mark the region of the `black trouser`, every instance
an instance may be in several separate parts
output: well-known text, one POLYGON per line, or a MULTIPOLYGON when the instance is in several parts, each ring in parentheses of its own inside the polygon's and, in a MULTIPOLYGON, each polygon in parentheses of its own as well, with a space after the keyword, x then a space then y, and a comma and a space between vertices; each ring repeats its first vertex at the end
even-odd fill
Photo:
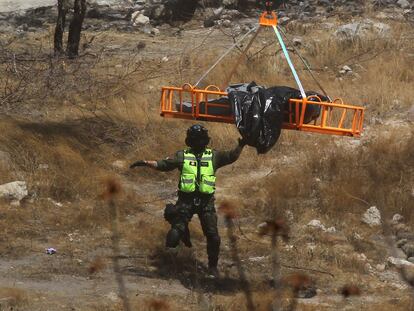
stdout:
POLYGON ((176 215, 171 222, 171 229, 167 236, 166 247, 176 247, 179 243, 180 240, 184 240, 189 237, 188 224, 191 220, 194 214, 198 215, 202 228, 204 234, 207 240, 207 250, 209 265, 209 267, 216 267, 217 265, 220 247, 220 238, 217 226, 217 216, 214 204, 215 199, 213 195, 191 194, 186 194, 180 193, 176 205, 176 215))

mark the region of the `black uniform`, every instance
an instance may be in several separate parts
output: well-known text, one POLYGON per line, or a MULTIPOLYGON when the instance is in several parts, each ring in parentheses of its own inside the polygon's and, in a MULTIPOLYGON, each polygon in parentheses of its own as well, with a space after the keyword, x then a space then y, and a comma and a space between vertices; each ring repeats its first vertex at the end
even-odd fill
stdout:
MULTIPOLYGON (((194 214, 198 214, 203 232, 207 240, 207 251, 209 263, 209 267, 216 267, 218 261, 220 242, 220 238, 217 226, 217 217, 214 203, 215 199, 213 194, 204 194, 197 191, 190 193, 185 193, 178 190, 178 199, 174 208, 174 212, 170 217, 166 217, 172 226, 167 236, 166 247, 176 247, 181 239, 186 246, 192 246, 189 237, 188 224, 191 220, 194 214)), ((221 167, 228 165, 236 161, 239 157, 242 150, 242 146, 238 146, 230 151, 212 151, 212 157, 213 167, 215 171, 221 167)), ((157 161, 157 169, 161 171, 170 171, 176 169, 182 170, 184 159, 184 151, 182 150, 177 152, 173 158, 168 158, 163 160, 157 161)), ((202 155, 204 150, 197 152, 190 150, 199 159, 202 155)))

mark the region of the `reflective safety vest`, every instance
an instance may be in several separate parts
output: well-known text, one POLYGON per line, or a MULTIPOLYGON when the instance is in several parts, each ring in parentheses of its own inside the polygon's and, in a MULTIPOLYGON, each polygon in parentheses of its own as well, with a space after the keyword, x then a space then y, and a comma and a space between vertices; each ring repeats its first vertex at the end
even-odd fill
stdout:
POLYGON ((180 179, 179 190, 186 193, 190 193, 194 192, 198 190, 200 193, 209 194, 213 194, 215 191, 215 182, 216 178, 213 166, 212 155, 213 154, 211 149, 206 149, 203 154, 201 158, 197 160, 196 156, 188 150, 184 150, 184 160, 180 179))

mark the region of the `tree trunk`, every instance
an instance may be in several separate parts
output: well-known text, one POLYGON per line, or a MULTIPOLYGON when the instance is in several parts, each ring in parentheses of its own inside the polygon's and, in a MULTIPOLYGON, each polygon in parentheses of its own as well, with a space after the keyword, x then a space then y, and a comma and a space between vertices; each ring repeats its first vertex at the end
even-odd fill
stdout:
POLYGON ((69 31, 67 49, 67 54, 69 58, 75 58, 78 54, 79 46, 81 35, 82 26, 84 19, 86 11, 86 0, 74 0, 74 14, 71 22, 69 27, 69 31))
POLYGON ((66 17, 67 11, 67 7, 65 4, 65 0, 58 0, 58 15, 54 36, 54 49, 55 55, 64 53, 63 52, 63 35, 65 27, 66 17))

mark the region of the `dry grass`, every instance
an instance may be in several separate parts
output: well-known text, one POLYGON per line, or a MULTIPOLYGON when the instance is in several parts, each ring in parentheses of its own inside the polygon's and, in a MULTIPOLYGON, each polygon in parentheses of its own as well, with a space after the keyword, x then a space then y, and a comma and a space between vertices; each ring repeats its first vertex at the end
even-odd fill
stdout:
MULTIPOLYGON (((0 119, 0 150, 9 153, 10 165, 0 166, 0 184, 19 179, 27 180, 31 196, 19 209, 4 204, 0 204, 0 252, 6 256, 22 257, 40 250, 52 242, 64 256, 49 266, 37 266, 20 272, 27 277, 38 278, 41 273, 47 278, 57 274, 101 277, 108 257, 110 214, 100 197, 106 177, 115 175, 127 184, 135 183, 141 191, 125 187, 117 202, 120 216, 121 254, 137 258, 133 264, 147 273, 148 261, 160 268, 155 272, 165 277, 194 270, 201 255, 186 251, 179 257, 174 271, 167 271, 172 258, 162 249, 168 226, 156 210, 161 210, 163 205, 149 184, 169 179, 174 180, 175 176, 145 170, 130 172, 112 167, 112 162, 121 159, 127 161, 167 156, 183 146, 185 129, 193 122, 161 119, 158 115, 159 86, 163 84, 180 84, 197 80, 201 71, 217 58, 217 52, 227 38, 217 34, 204 43, 219 46, 213 50, 204 47, 180 49, 183 43, 174 41, 166 52, 160 53, 158 45, 149 43, 148 53, 142 56, 134 50, 135 34, 120 34, 108 32, 95 41, 91 56, 70 62, 48 58, 44 51, 35 56, 44 59, 30 66, 17 62, 17 73, 13 71, 13 64, 7 61, 0 66, 0 84, 7 80, 13 94, 1 109, 10 116, 0 119), (108 42, 124 45, 121 50, 99 52, 108 42), (12 91, 19 82, 25 83, 24 89, 12 91), (76 232, 76 241, 69 241, 68 234, 76 232), (159 59, 168 54, 170 60, 166 64, 159 59), (32 71, 23 81, 23 74, 32 71), (63 207, 57 207, 56 202, 64 203, 63 207)), ((314 26, 305 28, 293 25, 288 29, 292 36, 303 36, 304 45, 301 50, 330 94, 344 97, 347 102, 367 106, 367 123, 370 127, 359 144, 348 138, 338 138, 285 132, 275 149, 260 158, 248 148, 233 169, 224 169, 220 176, 228 175, 237 180, 232 185, 241 189, 236 193, 240 218, 249 217, 245 226, 248 239, 235 228, 239 253, 244 258, 250 256, 268 256, 271 243, 254 234, 256 224, 291 211, 294 216, 291 241, 280 244, 281 251, 290 243, 295 246, 294 250, 281 253, 281 261, 293 265, 317 267, 334 272, 339 275, 335 281, 349 284, 371 280, 364 263, 348 252, 364 253, 378 263, 385 258, 384 250, 365 241, 348 239, 355 227, 366 235, 377 234, 379 230, 359 228, 360 215, 371 205, 376 205, 387 220, 396 212, 404 215, 408 224, 414 221, 411 209, 413 176, 412 125, 381 125, 384 120, 399 119, 409 109, 414 93, 413 58, 407 56, 414 48, 407 36, 408 26, 393 24, 393 38, 379 40, 370 39, 340 46, 327 32, 314 26), (324 235, 304 230, 301 226, 314 218, 318 218, 342 231, 346 237, 328 238, 324 235), (358 75, 341 77, 337 71, 346 63, 358 75), (270 172, 259 179, 247 180, 248 173, 263 170, 270 172), (306 243, 318 244, 318 248, 310 251, 306 243)), ((267 85, 294 85, 284 59, 272 47, 263 51, 238 68, 233 82, 254 80, 267 85)), ((253 298, 256 310, 267 310, 276 296, 272 290, 258 291, 257 287, 270 272, 262 272, 259 264, 246 265, 249 276, 253 275, 253 298)), ((159 297, 142 300, 132 296, 131 306, 152 310, 182 310, 187 301, 159 297)), ((209 123, 209 127, 215 148, 231 148, 238 134, 236 130, 226 125, 209 123)), ((213 310, 242 310, 246 299, 239 293, 215 298, 213 310)), ((204 83, 221 84, 232 64, 232 57, 214 70, 204 83)), ((195 248, 204 250, 204 238, 195 220, 190 227, 195 248)), ((332 289, 332 278, 325 275, 317 277, 319 287, 332 289)), ((367 306, 367 310, 398 309, 392 302, 367 306)), ((97 304, 95 310, 120 310, 120 304, 97 304)), ((4 48, 16 51, 32 41, 16 42, 4 48)), ((17 290, 17 305, 25 302, 25 295, 17 290)), ((258 42, 273 40, 273 34, 261 35, 258 42)), ((315 306, 300 305, 300 310, 318 310, 315 306)), ((397 306, 413 304, 404 296, 397 306)), ((315 87, 306 76, 304 81, 308 89, 315 87)), ((37 42, 45 43, 47 36, 38 35, 37 42)), ((223 257, 228 258, 230 252, 224 248, 223 257)), ((254 46, 251 55, 259 50, 260 46, 254 46)), ((25 53, 34 54, 32 45, 25 53)), ((9 94, 1 94, 0 101, 9 94)))

